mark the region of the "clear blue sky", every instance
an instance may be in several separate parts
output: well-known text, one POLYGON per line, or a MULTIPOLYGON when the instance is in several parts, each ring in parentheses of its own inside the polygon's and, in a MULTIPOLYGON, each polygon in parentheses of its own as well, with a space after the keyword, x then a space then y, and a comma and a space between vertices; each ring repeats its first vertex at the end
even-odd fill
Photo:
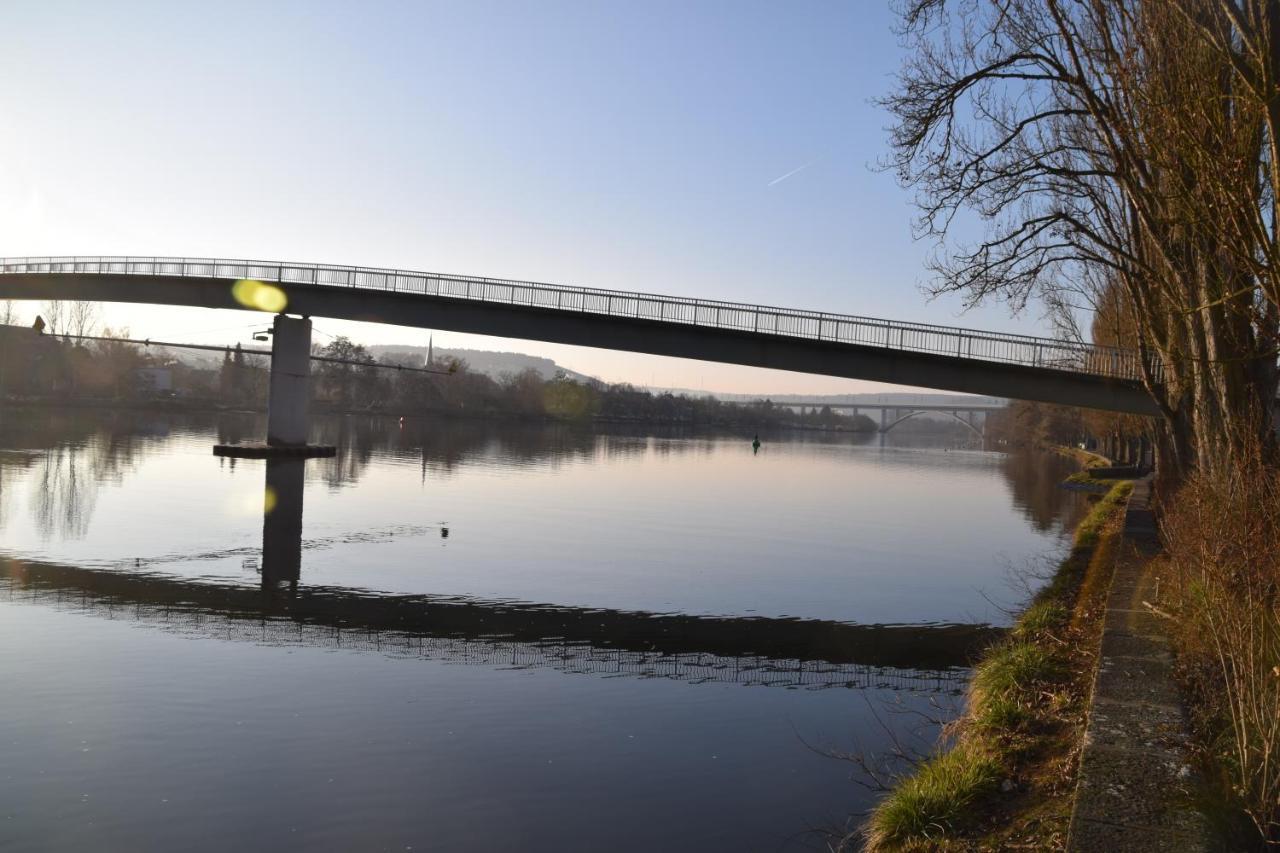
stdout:
MULTIPOLYGON (((1033 318, 1011 319, 1000 305, 961 315, 958 299, 928 302, 919 290, 930 246, 912 242, 910 196, 872 166, 885 152, 887 116, 870 101, 888 90, 901 59, 887 2, 480 2, 116 3, 31 0, 0 5, 0 255, 84 254, 201 255, 379 265, 669 293, 1024 332, 1041 331, 1033 318)), ((885 386, 587 349, 440 333, 436 345, 515 350, 553 357, 566 366, 611 380, 736 392, 835 393, 885 386)), ((258 317, 230 312, 109 306, 105 320, 137 334, 217 343, 242 339, 258 317)), ((370 343, 426 343, 421 330, 318 321, 319 328, 370 343)))

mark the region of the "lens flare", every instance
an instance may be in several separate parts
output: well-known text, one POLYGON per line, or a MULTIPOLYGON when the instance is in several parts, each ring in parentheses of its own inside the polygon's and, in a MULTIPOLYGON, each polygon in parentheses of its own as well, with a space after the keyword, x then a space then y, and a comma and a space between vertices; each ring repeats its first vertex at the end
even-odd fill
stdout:
POLYGON ((263 500, 263 509, 264 515, 271 513, 277 505, 278 499, 275 489, 270 486, 266 486, 264 491, 263 500))
POLYGON ((255 280, 245 279, 236 281, 232 287, 233 298, 242 305, 250 309, 274 313, 281 313, 287 305, 287 297, 283 290, 277 286, 255 280))

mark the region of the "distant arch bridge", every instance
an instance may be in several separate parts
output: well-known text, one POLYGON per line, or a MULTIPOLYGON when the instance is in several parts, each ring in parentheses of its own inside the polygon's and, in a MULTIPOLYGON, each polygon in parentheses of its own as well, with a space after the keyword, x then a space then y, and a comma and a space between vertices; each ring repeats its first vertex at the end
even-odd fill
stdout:
POLYGON ((935 413, 949 416, 982 438, 985 434, 986 419, 989 413, 1003 411, 1007 406, 1009 401, 1001 399, 988 399, 956 400, 941 402, 927 397, 917 400, 903 396, 893 396, 877 400, 864 400, 844 402, 834 402, 822 400, 783 400, 774 405, 803 410, 826 409, 851 411, 853 415, 861 414, 869 410, 879 411, 879 432, 886 433, 905 421, 922 414, 935 413), (982 416, 980 420, 976 420, 977 414, 982 416))
MULTIPOLYGON (((944 410, 939 413, 949 416, 962 425, 966 427, 978 437, 982 439, 985 435, 985 418, 979 426, 972 421, 972 415, 968 418, 962 417, 958 412, 950 410, 944 410)), ((927 412, 918 409, 905 412, 891 422, 883 420, 878 430, 882 433, 887 433, 907 420, 927 412)))

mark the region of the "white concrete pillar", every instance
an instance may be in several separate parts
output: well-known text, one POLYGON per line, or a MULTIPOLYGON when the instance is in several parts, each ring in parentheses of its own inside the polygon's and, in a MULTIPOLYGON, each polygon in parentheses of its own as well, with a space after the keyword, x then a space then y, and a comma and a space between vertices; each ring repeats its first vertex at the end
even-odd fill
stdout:
POLYGON ((295 318, 280 314, 274 320, 268 411, 267 444, 274 446, 298 446, 308 444, 309 433, 311 320, 304 318, 295 318))

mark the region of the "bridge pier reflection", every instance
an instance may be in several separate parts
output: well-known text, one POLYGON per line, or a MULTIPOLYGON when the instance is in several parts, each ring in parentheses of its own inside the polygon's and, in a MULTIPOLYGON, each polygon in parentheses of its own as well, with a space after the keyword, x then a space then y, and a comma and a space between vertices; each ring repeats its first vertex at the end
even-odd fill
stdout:
POLYGON ((296 588, 300 578, 303 504, 305 473, 303 459, 267 459, 264 492, 263 538, 261 566, 261 581, 264 589, 296 588))

